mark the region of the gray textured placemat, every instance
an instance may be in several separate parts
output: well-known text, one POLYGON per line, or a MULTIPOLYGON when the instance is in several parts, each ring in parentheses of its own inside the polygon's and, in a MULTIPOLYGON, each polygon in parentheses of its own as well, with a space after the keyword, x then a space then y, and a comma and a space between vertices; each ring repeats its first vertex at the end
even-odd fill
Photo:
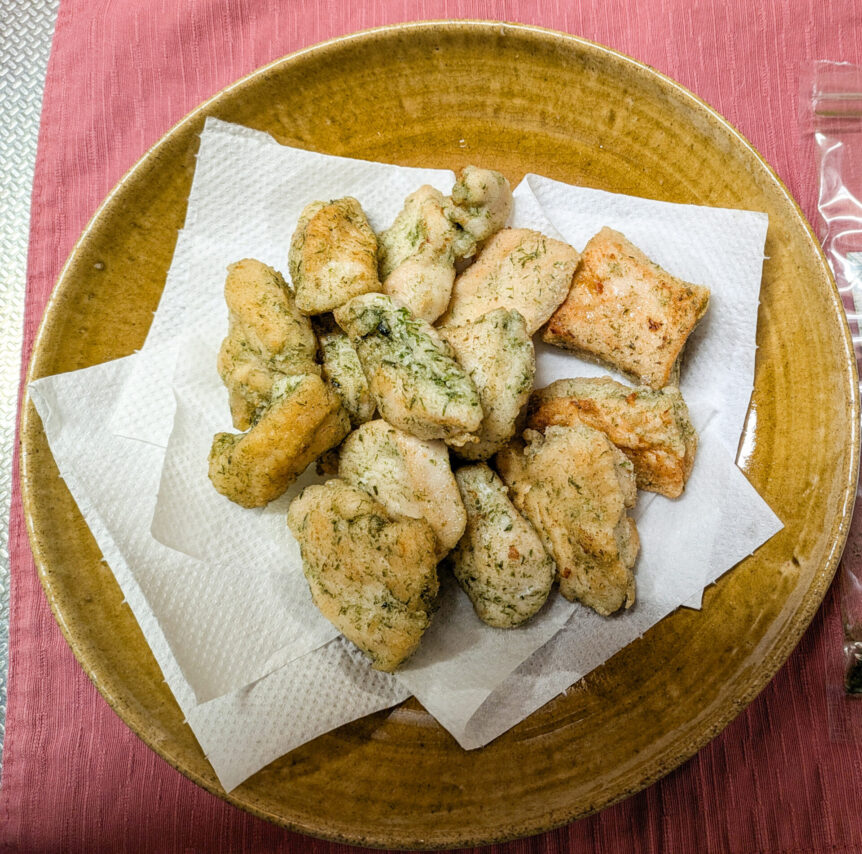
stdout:
POLYGON ((0 283, 0 444, 0 760, 5 730, 6 704, 6 681, 8 666, 9 577, 8 525, 12 486, 11 474, 21 349, 31 193, 45 73, 58 8, 60 0, 0 0, 0 113, 3 117, 4 131, 0 138, 0 283))

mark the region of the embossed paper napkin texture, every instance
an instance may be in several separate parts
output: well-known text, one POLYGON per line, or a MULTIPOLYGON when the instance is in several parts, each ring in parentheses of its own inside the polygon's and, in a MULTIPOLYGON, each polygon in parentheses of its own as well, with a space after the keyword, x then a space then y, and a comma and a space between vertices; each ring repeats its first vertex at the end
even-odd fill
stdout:
MULTIPOLYGON (((215 354, 227 323, 222 293, 225 265, 240 257, 257 256, 283 270, 293 226, 318 172, 330 159, 276 146, 268 136, 211 121, 204 132, 188 219, 177 249, 178 257, 154 323, 155 342, 134 358, 118 410, 134 399, 138 426, 151 448, 173 419, 153 527, 160 540, 214 571, 221 566, 242 565, 248 587, 254 588, 252 568, 281 569, 286 579, 302 582, 298 551, 284 523, 285 498, 262 511, 247 511, 216 494, 206 476, 206 454, 213 431, 230 427, 225 391, 215 370, 215 354), (223 176, 229 172, 228 192, 244 228, 213 235, 201 227, 222 219, 225 192, 223 176), (169 373, 175 363, 176 410, 160 384, 144 380, 169 373), (169 332, 190 329, 194 334, 171 338, 169 332), (260 166, 269 155, 275 173, 260 166), (279 186, 279 192, 266 196, 264 186, 279 186)), ((707 573, 720 574, 779 528, 779 523, 732 463, 732 457, 711 445, 716 429, 705 430, 692 487, 683 501, 645 500, 639 510, 638 524, 645 543, 672 541, 670 549, 644 548, 638 564, 639 600, 634 610, 610 622, 555 595, 542 614, 526 628, 508 633, 486 627, 476 619, 467 600, 453 585, 445 585, 440 610, 417 655, 404 666, 398 677, 465 747, 481 746, 630 642, 680 604, 698 598, 707 573), (733 555, 709 550, 719 524, 729 525, 736 551, 733 555), (551 644, 544 660, 527 660, 568 622, 568 628, 551 644), (506 679, 523 664, 514 677, 517 692, 508 691, 506 679), (741 506, 749 512, 733 518, 730 510, 741 506), (511 696, 520 697, 519 710, 512 709, 511 696)), ((405 196, 425 179, 412 174, 394 201, 381 205, 377 195, 391 167, 336 158, 334 171, 343 184, 332 186, 323 196, 357 195, 377 229, 391 221, 405 196)), ((513 224, 532 226, 556 234, 532 188, 521 185, 513 224)), ((580 361, 564 353, 558 359, 541 358, 545 380, 587 373, 580 361)), ((295 610, 282 608, 278 616, 298 636, 297 621, 317 614, 306 596, 291 597, 295 610)), ((751 213, 725 213, 725 228, 717 228, 716 241, 734 240, 738 232, 752 227, 751 213)), ((608 219, 600 203, 588 211, 596 232, 608 219)), ((755 298, 738 302, 743 312, 756 305, 759 276, 751 282, 755 298)), ((451 173, 432 175, 445 192, 451 185, 451 173)), ((284 697, 286 708, 300 702, 307 711, 309 697, 284 697)), ((322 649, 303 658, 306 663, 328 654, 322 649)), ((289 646, 281 653, 286 660, 300 653, 289 646)), ((686 213, 695 219, 709 209, 692 208, 686 213)), ((234 689, 246 684, 236 669, 234 689)), ((189 681, 202 694, 194 672, 189 681)), ((762 235, 755 259, 762 259, 762 235)))
MULTIPOLYGON (((164 449, 113 434, 100 414, 109 415, 124 384, 132 376, 137 355, 86 369, 39 380, 29 387, 61 474, 113 572, 181 709, 225 789, 230 790, 276 757, 344 723, 398 703, 410 694, 390 676, 368 669, 363 655, 340 636, 311 655, 297 655, 262 679, 203 703, 191 687, 186 674, 204 657, 220 663, 251 644, 227 629, 225 615, 238 613, 230 597, 245 598, 241 584, 229 585, 222 593, 211 590, 226 582, 223 576, 216 581, 209 577, 209 569, 149 538, 147 517, 141 504, 154 499, 164 449), (199 587, 197 599, 210 605, 190 615, 184 635, 166 631, 167 606, 152 575, 175 576, 199 587)), ((245 626, 251 635, 258 616, 250 605, 245 626)), ((274 587, 269 593, 283 605, 284 592, 274 587)))
MULTIPOLYGON (((179 667, 200 703, 245 685, 333 638, 337 632, 314 610, 304 579, 285 575, 278 564, 255 560, 252 566, 239 562, 207 565, 163 546, 149 535, 149 521, 155 501, 164 449, 153 444, 120 438, 106 430, 106 422, 116 400, 107 395, 92 401, 91 386, 100 392, 100 374, 85 370, 43 379, 31 385, 31 393, 42 418, 52 451, 65 479, 76 484, 75 496, 90 527, 97 526, 111 536, 115 554, 129 571, 156 618, 162 635, 174 651, 179 667), (93 442, 87 432, 110 437, 102 446, 93 442), (253 572, 256 585, 248 584, 253 572)), ((131 372, 135 358, 124 360, 124 378, 131 372)))

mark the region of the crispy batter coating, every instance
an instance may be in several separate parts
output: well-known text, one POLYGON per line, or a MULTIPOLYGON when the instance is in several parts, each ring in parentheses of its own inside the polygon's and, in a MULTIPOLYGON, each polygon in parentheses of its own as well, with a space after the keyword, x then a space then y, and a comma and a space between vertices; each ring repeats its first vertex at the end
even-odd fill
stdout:
POLYGON ((567 299, 554 314, 543 333, 546 342, 596 358, 615 367, 654 389, 659 389, 673 382, 675 366, 687 339, 707 310, 710 294, 707 288, 677 279, 653 262, 621 233, 606 227, 591 239, 585 248, 567 299))
POLYGON ((536 528, 548 552, 555 560, 560 591, 569 600, 578 600, 603 615, 608 615, 623 607, 629 608, 635 601, 635 581, 632 569, 638 552, 639 540, 635 524, 625 512, 636 501, 636 488, 632 465, 602 432, 584 425, 571 427, 549 426, 543 434, 528 429, 524 433, 527 445, 514 441, 496 456, 497 469, 509 488, 513 503, 536 528))
POLYGON ((555 565, 534 528, 517 510, 509 499, 506 487, 496 474, 483 462, 460 468, 455 475, 467 513, 466 531, 451 556, 454 575, 471 600, 478 617, 491 626, 509 628, 522 624, 540 610, 549 595, 555 576, 555 565))
POLYGON ((559 380, 542 390, 534 392, 530 401, 529 427, 542 431, 550 425, 569 426, 584 424, 602 431, 633 463, 638 487, 673 498, 681 495, 693 466, 698 439, 679 389, 671 386, 656 391, 647 387, 629 388, 608 377, 559 380))
POLYGON ((262 506, 279 497, 304 469, 322 453, 338 444, 350 430, 349 419, 337 395, 317 374, 282 378, 275 386, 272 402, 252 428, 244 434, 219 433, 215 435, 209 457, 209 477, 218 492, 245 508, 262 506))
POLYGON ((382 290, 377 274, 377 239, 358 201, 350 196, 327 203, 314 201, 303 210, 292 239, 289 254, 289 268, 298 307, 305 315, 314 315, 333 310, 357 295, 382 290))
POLYGON ((438 330, 452 347, 459 363, 465 369, 478 390, 484 416, 478 435, 479 442, 465 445, 456 452, 465 459, 474 460, 490 459, 515 433, 518 416, 529 398, 535 373, 535 356, 533 343, 522 315, 517 310, 496 309, 472 322, 456 327, 444 327, 438 330))
POLYGON ((225 286, 225 297, 229 312, 229 331, 220 348, 218 359, 219 374, 229 391, 234 428, 245 431, 260 416, 270 400, 273 384, 279 377, 316 373, 320 369, 315 363, 317 343, 308 319, 298 311, 293 296, 280 273, 259 261, 252 259, 245 259, 229 266, 225 286))
POLYGON ((323 363, 323 374, 335 390, 348 413, 353 426, 357 426, 370 420, 374 416, 376 405, 357 354, 347 335, 339 330, 319 334, 323 363))
POLYGON ((439 322, 440 326, 458 326, 477 319, 494 308, 516 309, 523 315, 531 335, 545 322, 565 299, 570 287, 579 256, 576 250, 566 244, 529 229, 502 229, 487 241, 473 264, 456 278, 448 310, 439 322))
POLYGON ((433 528, 438 544, 438 557, 441 558, 453 548, 463 534, 466 523, 466 513, 450 465, 448 448, 440 440, 423 440, 402 431, 379 419, 364 424, 348 436, 341 446, 338 473, 343 480, 363 490, 381 502, 391 515, 425 519, 433 528))
MULTIPOLYGON (((384 292, 392 298, 395 304, 407 307, 413 315, 432 323, 446 310, 455 276, 456 251, 461 244, 459 231, 447 216, 447 201, 440 191, 426 184, 407 197, 404 206, 389 229, 379 234, 379 270, 384 292)), ((469 248, 473 248, 473 240, 468 239, 469 248)))
POLYGON ((301 549, 304 570, 315 604, 337 629, 370 657, 374 668, 391 672, 414 652, 430 622, 430 610, 438 590, 434 532, 424 520, 389 516, 382 505, 361 490, 335 478, 325 484, 307 487, 290 505, 287 522, 301 549))
POLYGON ((455 275, 455 260, 473 256, 477 245, 505 225, 512 210, 512 194, 507 180, 500 172, 468 166, 459 174, 450 199, 428 184, 409 195, 391 227, 379 235, 379 269, 384 291, 399 305, 407 307, 417 317, 433 323, 448 307, 455 275))
POLYGON ((453 187, 449 215, 452 220, 460 225, 477 243, 486 240, 506 225, 513 209, 513 199, 509 181, 499 172, 468 165, 461 170, 453 187))
POLYGON ((476 441, 475 431, 479 429, 483 415, 478 393, 473 383, 456 361, 452 349, 429 324, 412 316, 408 309, 395 307, 388 295, 369 294, 356 298, 335 312, 335 319, 350 338, 357 352, 381 416, 391 424, 422 439, 444 439, 456 446, 476 441))

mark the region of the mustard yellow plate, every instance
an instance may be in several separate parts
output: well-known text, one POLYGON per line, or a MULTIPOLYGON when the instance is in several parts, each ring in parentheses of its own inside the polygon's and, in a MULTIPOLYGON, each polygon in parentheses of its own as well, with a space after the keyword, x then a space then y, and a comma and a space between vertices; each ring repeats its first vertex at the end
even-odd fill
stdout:
POLYGON ((30 369, 30 380, 127 355, 143 345, 184 218, 203 119, 213 116, 269 132, 282 143, 333 154, 404 164, 456 169, 470 162, 503 170, 514 186, 527 170, 572 183, 670 201, 765 211, 769 216, 754 392, 739 461, 750 479, 786 527, 706 593, 702 612, 679 610, 562 695, 484 749, 466 753, 415 701, 347 725, 279 759, 226 796, 171 697, 139 630, 57 471, 32 404, 24 411, 22 486, 33 548, 46 594, 72 649, 105 698, 140 737, 196 783, 255 814, 308 834, 373 846, 456 846, 507 839, 548 829, 603 807, 648 785, 689 757, 722 729, 767 683, 798 641, 824 596, 839 559, 852 509, 857 472, 859 407, 852 345, 837 291, 810 227, 778 178, 744 139, 718 115, 676 83, 618 53, 570 36, 517 25, 455 22, 404 25, 341 38, 275 62, 240 81, 198 108, 143 157, 98 211, 64 268, 41 329, 30 369))

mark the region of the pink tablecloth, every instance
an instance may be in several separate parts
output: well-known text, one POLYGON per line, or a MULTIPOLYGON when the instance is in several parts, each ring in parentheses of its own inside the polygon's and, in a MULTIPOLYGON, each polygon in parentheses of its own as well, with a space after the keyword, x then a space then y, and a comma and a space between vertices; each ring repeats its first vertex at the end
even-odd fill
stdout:
MULTIPOLYGON (((581 35, 628 53, 675 78, 713 105, 744 133, 776 168, 813 222, 817 176, 797 132, 798 63, 811 57, 862 62, 862 11, 858 1, 788 0, 764 3, 675 0, 564 3, 559 0, 410 0, 348 4, 326 0, 235 0, 68 1, 62 4, 48 73, 34 190, 25 333, 25 357, 59 269, 93 210, 129 166, 175 122, 206 97, 257 66, 299 48, 350 31, 411 19, 494 18, 537 24, 581 35)), ((19 504, 15 499, 11 528, 12 586, 11 662, 6 744, 0 799, 0 844, 25 852, 170 851, 341 851, 347 848, 305 839, 248 816, 190 784, 132 735, 96 692, 64 643, 37 582, 19 504)), ((543 836, 497 848, 501 851, 762 852, 862 852, 862 703, 847 702, 840 694, 840 625, 835 597, 830 595, 795 653, 762 695, 699 755, 650 789, 600 814, 543 836)))

